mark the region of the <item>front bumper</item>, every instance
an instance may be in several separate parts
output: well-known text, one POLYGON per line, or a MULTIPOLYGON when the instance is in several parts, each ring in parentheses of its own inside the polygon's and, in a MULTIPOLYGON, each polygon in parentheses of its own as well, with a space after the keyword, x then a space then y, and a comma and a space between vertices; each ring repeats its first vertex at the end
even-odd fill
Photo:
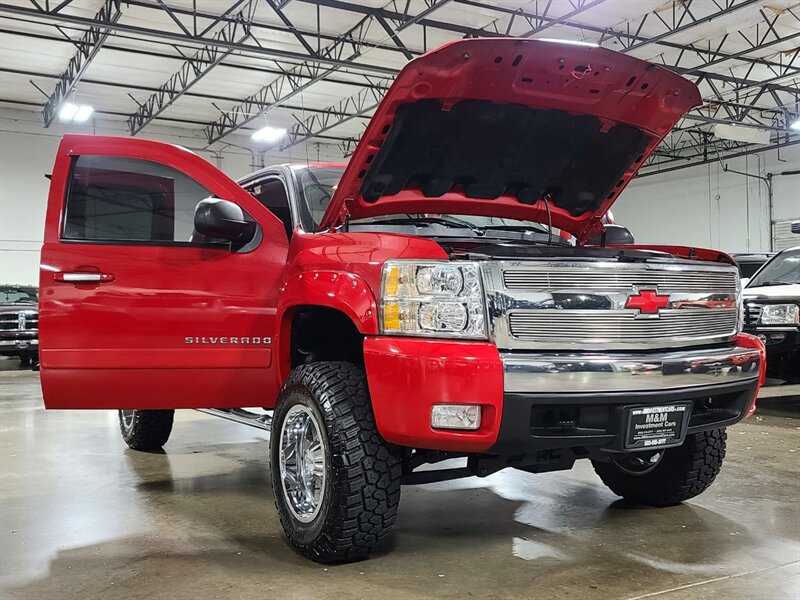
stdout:
POLYGON ((736 344, 723 347, 635 354, 563 353, 500 353, 492 343, 381 337, 366 338, 364 347, 366 369, 378 431, 389 441, 403 446, 459 452, 524 453, 542 449, 582 446, 596 446, 612 449, 619 434, 618 416, 622 406, 683 401, 694 403, 688 432, 733 424, 753 410, 755 397, 764 373, 763 347, 752 336, 739 336, 736 344), (481 427, 475 431, 435 430, 430 425, 432 405, 441 403, 481 404, 482 411, 481 427))
POLYGON ((800 377, 800 328, 793 326, 757 326, 744 328, 747 332, 758 337, 764 342, 766 349, 769 375, 778 377, 787 376, 795 379, 800 377))
POLYGON ((756 326, 754 327, 746 327, 745 331, 750 334, 759 337, 765 344, 768 356, 779 355, 787 353, 796 352, 800 349, 800 329, 796 326, 756 326))
POLYGON ((0 337, 0 356, 12 356, 35 355, 38 351, 38 344, 37 333, 33 331, 15 332, 4 332, 0 337))

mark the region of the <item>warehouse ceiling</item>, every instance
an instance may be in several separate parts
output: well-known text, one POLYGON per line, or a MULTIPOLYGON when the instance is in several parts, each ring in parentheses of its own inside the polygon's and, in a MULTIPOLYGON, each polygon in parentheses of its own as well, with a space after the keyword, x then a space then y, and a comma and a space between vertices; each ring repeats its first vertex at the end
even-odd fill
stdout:
POLYGON ((348 155, 394 74, 410 59, 445 42, 465 37, 512 36, 591 42, 672 68, 699 84, 704 103, 684 118, 642 169, 642 175, 799 143, 800 131, 790 126, 800 119, 800 5, 794 0, 541 0, 529 2, 474 0, 133 0, 0 0, 0 107, 40 110, 46 126, 56 119, 59 107, 67 101, 92 105, 102 118, 123 120, 132 135, 145 135, 152 123, 190 128, 213 149, 232 143, 254 145, 248 135, 267 124, 290 132, 274 148, 284 150, 299 144, 332 144, 348 155))

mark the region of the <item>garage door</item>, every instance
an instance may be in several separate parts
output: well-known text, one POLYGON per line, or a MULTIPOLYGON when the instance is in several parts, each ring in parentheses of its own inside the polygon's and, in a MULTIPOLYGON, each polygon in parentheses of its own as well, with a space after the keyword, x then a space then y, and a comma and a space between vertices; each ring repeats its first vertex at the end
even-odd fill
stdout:
POLYGON ((777 221, 773 223, 772 234, 772 249, 777 252, 788 248, 800 245, 800 234, 792 233, 790 228, 793 221, 791 220, 786 220, 784 221, 777 221))

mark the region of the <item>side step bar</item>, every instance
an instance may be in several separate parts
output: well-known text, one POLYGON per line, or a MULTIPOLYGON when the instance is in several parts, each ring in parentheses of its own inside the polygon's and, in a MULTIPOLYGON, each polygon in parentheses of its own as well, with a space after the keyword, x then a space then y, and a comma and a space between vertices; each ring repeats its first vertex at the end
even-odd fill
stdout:
POLYGON ((231 409, 222 409, 200 408, 202 409, 195 409, 199 412, 223 418, 232 421, 261 429, 267 431, 271 431, 272 418, 272 414, 258 414, 242 409, 237 408, 231 409))

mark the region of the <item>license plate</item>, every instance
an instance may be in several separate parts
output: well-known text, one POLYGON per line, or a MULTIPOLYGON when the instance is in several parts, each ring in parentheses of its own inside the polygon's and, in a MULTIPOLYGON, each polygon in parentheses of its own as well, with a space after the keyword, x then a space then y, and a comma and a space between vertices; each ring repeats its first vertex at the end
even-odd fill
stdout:
POLYGON ((627 428, 625 442, 625 449, 640 449, 661 448, 679 445, 683 443, 690 413, 690 404, 676 404, 675 405, 628 407, 627 428))

